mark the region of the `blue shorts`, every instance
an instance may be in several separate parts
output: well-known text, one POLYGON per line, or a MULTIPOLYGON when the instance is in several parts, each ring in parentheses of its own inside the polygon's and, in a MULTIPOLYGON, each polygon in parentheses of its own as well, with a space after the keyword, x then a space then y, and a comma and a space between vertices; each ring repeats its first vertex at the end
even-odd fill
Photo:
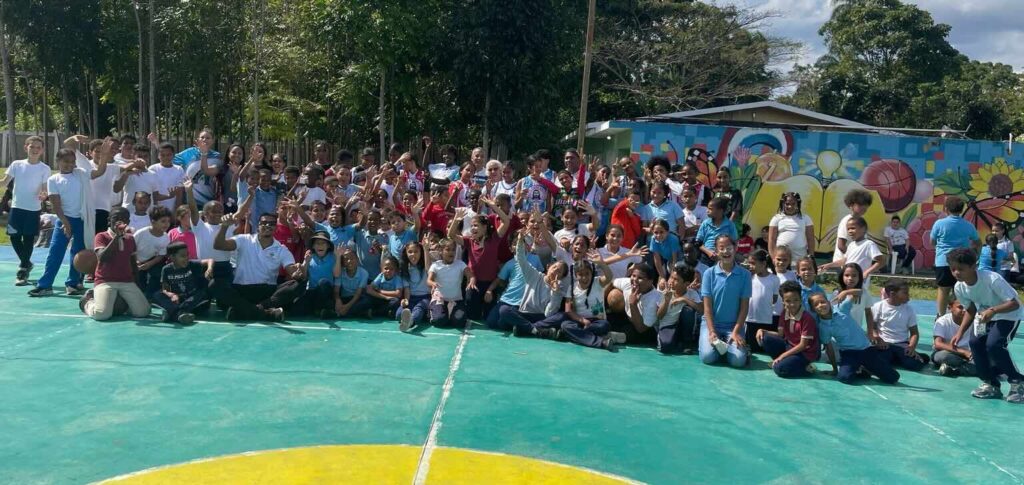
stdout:
POLYGON ((16 235, 29 236, 35 236, 39 233, 40 217, 40 211, 32 211, 16 208, 12 208, 10 212, 7 227, 7 233, 12 236, 16 235))

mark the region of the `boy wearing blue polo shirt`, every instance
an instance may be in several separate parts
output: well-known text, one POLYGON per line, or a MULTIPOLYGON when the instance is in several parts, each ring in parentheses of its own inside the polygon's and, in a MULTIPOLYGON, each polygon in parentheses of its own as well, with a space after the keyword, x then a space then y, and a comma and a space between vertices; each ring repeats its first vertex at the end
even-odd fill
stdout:
POLYGON ((1002 396, 1000 389, 1000 375, 1006 375, 1011 388, 1005 399, 1009 403, 1024 404, 1024 378, 1015 365, 1007 346, 1015 333, 1024 314, 1019 297, 1014 289, 996 272, 975 269, 977 258, 972 250, 960 248, 951 251, 947 256, 950 270, 957 281, 954 288, 957 299, 966 309, 959 329, 950 342, 953 347, 957 346, 960 340, 970 335, 970 347, 977 375, 982 381, 981 385, 972 392, 972 396, 981 399, 996 399, 1002 396))
MULTIPOLYGON (((719 259, 719 263, 705 271, 701 284, 701 295, 704 307, 704 325, 702 325, 698 352, 703 363, 712 364, 719 362, 724 355, 731 367, 745 367, 749 361, 749 350, 744 339, 745 325, 752 288, 752 276, 749 271, 735 263, 735 242, 727 235, 720 235, 715 239, 714 246, 719 259)), ((724 213, 724 207, 719 204, 715 210, 720 216, 724 213)))
POLYGON ((399 307, 402 296, 402 290, 408 285, 398 273, 400 264, 396 258, 386 255, 383 260, 381 272, 366 288, 366 293, 369 298, 370 305, 367 313, 369 318, 373 317, 374 310, 380 309, 386 315, 394 315, 399 307))
POLYGON ((708 218, 703 221, 698 229, 695 240, 702 245, 700 249, 703 254, 702 261, 709 265, 714 263, 716 256, 715 246, 717 238, 726 234, 733 242, 739 238, 735 225, 726 215, 726 211, 729 206, 729 201, 723 198, 716 197, 708 203, 708 218))
POLYGON ((961 217, 965 203, 960 197, 950 196, 945 199, 944 208, 948 216, 935 222, 930 233, 931 244, 935 249, 935 280, 938 287, 937 292, 937 318, 946 313, 949 301, 949 295, 957 281, 951 272, 946 257, 949 252, 958 248, 970 248, 976 251, 980 248, 980 240, 976 228, 961 217))
POLYGON ((838 380, 845 384, 853 383, 862 367, 868 373, 876 376, 883 382, 891 384, 898 382, 900 376, 879 350, 871 345, 864 330, 849 316, 843 313, 834 312, 828 299, 822 292, 809 295, 808 301, 815 314, 819 332, 819 339, 824 344, 829 361, 838 380), (836 349, 839 353, 839 362, 837 367, 836 358, 836 349))

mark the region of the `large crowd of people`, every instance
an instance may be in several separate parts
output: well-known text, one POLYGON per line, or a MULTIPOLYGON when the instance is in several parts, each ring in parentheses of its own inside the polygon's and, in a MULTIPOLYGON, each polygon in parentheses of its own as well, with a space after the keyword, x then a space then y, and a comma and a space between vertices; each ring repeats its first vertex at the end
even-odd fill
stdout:
MULTIPOLYGON (((31 286, 32 256, 40 231, 49 231, 46 265, 28 296, 51 296, 69 247, 74 260, 63 283, 66 295, 79 295, 81 311, 97 321, 120 315, 147 317, 155 305, 164 321, 189 326, 214 311, 228 321, 286 322, 290 316, 327 319, 392 318, 404 333, 424 325, 465 328, 470 320, 516 336, 559 340, 610 351, 622 344, 650 345, 667 354, 696 354, 703 363, 747 367, 752 352, 769 355, 773 372, 786 379, 811 375, 823 354, 842 383, 873 377, 892 384, 900 380, 899 369, 918 373, 931 364, 943 375, 975 375, 983 382, 972 394, 979 398, 1000 398, 1002 375, 1010 382, 1006 401, 1024 403, 1024 385, 1007 348, 1021 318, 1020 298, 1004 277, 1017 262, 1003 246, 1007 228, 990 234, 983 249, 975 228, 960 217, 965 202, 948 196, 945 217, 932 229, 939 293, 931 355, 918 351, 920 334, 905 281, 889 279, 880 295, 871 295, 871 277, 886 268, 886 257, 863 217, 873 200, 869 191, 851 190, 845 201, 850 212, 839 224, 833 260, 819 267, 813 220, 802 213, 800 193, 782 194, 777 214, 754 241, 744 220, 743 193, 732 186, 728 169, 708 181, 692 163, 675 164, 657 155, 642 165, 627 156, 608 164, 568 149, 560 154, 563 170, 550 169, 555 154, 541 149, 526 159, 527 173, 519 177, 513 164, 489 159, 479 147, 461 164, 453 146, 437 151, 428 137, 414 152, 394 144, 380 161, 375 149, 331 152, 327 143, 317 143, 313 162, 297 167, 259 143, 231 146, 225 154, 213 150, 215 134, 203 129, 184 151, 151 135, 143 142, 130 135, 98 141, 75 135, 56 153, 55 173, 42 161, 43 141, 33 136, 25 143, 26 159, 12 162, 2 181, 11 197, 7 230, 20 263, 15 285, 31 286), (818 284, 819 270, 836 269, 839 288, 829 293, 818 284), (158 161, 148 160, 154 146, 158 161)), ((916 253, 897 217, 886 231, 885 249, 909 269, 916 253)))

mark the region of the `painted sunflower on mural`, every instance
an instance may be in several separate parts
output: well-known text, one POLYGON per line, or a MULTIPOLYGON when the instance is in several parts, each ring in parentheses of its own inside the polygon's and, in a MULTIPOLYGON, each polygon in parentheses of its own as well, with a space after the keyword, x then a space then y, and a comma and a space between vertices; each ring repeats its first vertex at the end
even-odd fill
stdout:
POLYGON ((974 222, 978 227, 988 229, 997 222, 1012 224, 1017 222, 1024 211, 1024 169, 1010 166, 1001 158, 992 163, 979 166, 976 173, 971 174, 966 194, 971 201, 964 215, 965 219, 974 222))

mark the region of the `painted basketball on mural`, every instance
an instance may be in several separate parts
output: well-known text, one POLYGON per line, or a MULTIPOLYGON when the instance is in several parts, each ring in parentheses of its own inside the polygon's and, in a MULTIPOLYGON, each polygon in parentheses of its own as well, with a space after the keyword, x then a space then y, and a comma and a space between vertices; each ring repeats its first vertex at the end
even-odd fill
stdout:
POLYGON ((865 188, 876 191, 880 197, 886 212, 894 212, 904 209, 913 200, 917 186, 916 176, 911 168, 905 163, 899 160, 891 159, 883 159, 870 162, 862 173, 861 182, 865 188))

